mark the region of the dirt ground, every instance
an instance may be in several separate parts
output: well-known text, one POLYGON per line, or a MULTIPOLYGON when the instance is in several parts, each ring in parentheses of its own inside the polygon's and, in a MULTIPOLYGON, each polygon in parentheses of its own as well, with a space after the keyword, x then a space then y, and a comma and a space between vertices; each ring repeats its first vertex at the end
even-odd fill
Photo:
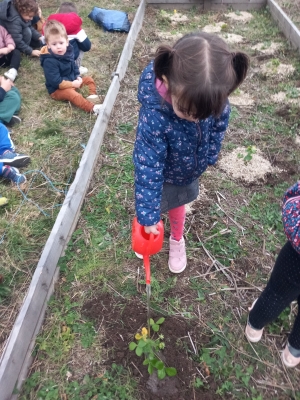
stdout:
MULTIPOLYGON (((195 371, 198 366, 197 360, 193 360, 193 349, 187 331, 196 347, 200 348, 209 343, 209 337, 201 335, 201 331, 195 321, 189 321, 183 318, 169 316, 161 326, 159 333, 165 336, 164 362, 169 366, 176 366, 178 374, 174 377, 170 377, 159 381, 154 373, 149 377, 147 367, 143 365, 143 357, 138 358, 134 352, 129 350, 128 343, 133 340, 132 331, 138 332, 145 324, 145 305, 137 299, 123 300, 108 294, 100 294, 85 304, 82 311, 84 316, 94 321, 96 331, 105 318, 105 332, 106 340, 102 343, 107 359, 104 364, 109 368, 114 363, 121 365, 130 370, 133 376, 139 378, 140 396, 139 400, 148 400, 161 399, 180 400, 203 399, 204 391, 190 387, 190 382, 195 379, 195 371), (119 323, 121 317, 123 324, 119 323), (133 316, 132 310, 135 310, 133 316), (122 311, 120 316, 120 308, 122 311)), ((215 398, 213 394, 218 384, 206 376, 211 385, 212 395, 205 391, 205 399, 209 400, 215 398)), ((151 318, 157 319, 162 316, 152 313, 151 318)), ((203 375, 207 375, 207 371, 201 367, 203 375)))

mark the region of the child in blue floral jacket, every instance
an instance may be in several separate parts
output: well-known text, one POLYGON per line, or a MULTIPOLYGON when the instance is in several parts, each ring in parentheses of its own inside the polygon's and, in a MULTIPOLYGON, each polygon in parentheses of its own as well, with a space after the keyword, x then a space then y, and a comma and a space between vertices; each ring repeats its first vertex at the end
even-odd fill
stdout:
POLYGON ((248 57, 243 53, 231 53, 225 42, 217 36, 202 32, 187 34, 172 47, 159 46, 155 58, 142 73, 139 84, 138 99, 142 105, 140 111, 133 157, 135 169, 135 190, 136 212, 138 221, 144 228, 146 233, 158 234, 157 225, 163 212, 169 211, 171 231, 169 261, 169 270, 174 273, 180 273, 185 269, 187 263, 183 233, 185 218, 185 205, 197 198, 199 191, 198 179, 208 166, 216 164, 231 112, 227 97, 244 81, 248 67, 248 57))
POLYGON ((297 300, 298 304, 298 312, 286 346, 282 353, 282 361, 288 367, 294 367, 300 363, 300 181, 288 189, 284 195, 282 211, 282 219, 285 233, 288 240, 281 250, 277 258, 270 278, 266 287, 258 299, 254 301, 250 310, 248 321, 245 332, 247 339, 252 342, 258 342, 262 337, 264 326, 274 320, 292 301, 297 300))

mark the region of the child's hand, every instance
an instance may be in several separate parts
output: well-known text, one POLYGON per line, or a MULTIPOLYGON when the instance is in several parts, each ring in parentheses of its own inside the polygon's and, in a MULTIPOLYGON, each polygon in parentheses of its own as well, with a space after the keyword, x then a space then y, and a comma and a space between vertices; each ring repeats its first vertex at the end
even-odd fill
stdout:
POLYGON ((76 80, 72 81, 72 87, 76 88, 80 88, 81 84, 81 83, 77 78, 76 80))
POLYGON ((7 47, 2 48, 0 50, 0 54, 2 55, 6 55, 10 53, 12 51, 7 47))
POLYGON ((144 229, 147 234, 153 233, 154 235, 158 235, 159 233, 158 228, 157 230, 157 225, 152 225, 154 226, 144 226, 144 229))
POLYGON ((32 50, 32 51, 31 55, 37 57, 41 56, 40 55, 40 51, 36 49, 37 50, 32 50))
POLYGON ((80 83, 80 86, 82 84, 82 80, 81 76, 78 76, 77 79, 80 83))
POLYGON ((10 79, 6 79, 3 77, 1 77, 1 85, 0 83, 1 88, 2 88, 7 92, 12 89, 10 88, 15 85, 13 83, 10 79))

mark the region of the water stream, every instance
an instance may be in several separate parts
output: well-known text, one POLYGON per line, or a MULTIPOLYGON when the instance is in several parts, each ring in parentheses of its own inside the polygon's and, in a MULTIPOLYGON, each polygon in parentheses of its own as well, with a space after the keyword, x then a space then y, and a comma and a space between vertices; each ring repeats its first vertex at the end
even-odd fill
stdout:
POLYGON ((150 338, 150 305, 151 289, 151 284, 146 284, 147 303, 147 320, 148 334, 150 338))

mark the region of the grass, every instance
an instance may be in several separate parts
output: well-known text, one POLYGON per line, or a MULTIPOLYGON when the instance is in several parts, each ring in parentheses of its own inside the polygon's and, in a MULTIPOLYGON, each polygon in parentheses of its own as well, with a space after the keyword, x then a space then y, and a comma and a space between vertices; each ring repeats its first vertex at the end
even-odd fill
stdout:
MULTIPOLYGON (((3 323, 0 330, 1 348, 13 325, 18 309, 38 261, 41 252, 50 232, 61 205, 76 173, 83 151, 95 122, 95 117, 73 107, 69 103, 52 101, 47 92, 42 69, 38 58, 23 56, 18 78, 15 82, 22 96, 22 105, 20 115, 23 123, 12 129, 12 138, 18 152, 30 154, 32 162, 25 172, 28 182, 23 195, 15 188, 4 182, 1 186, 1 195, 7 197, 9 201, 8 205, 0 210, 1 221, 0 226, 1 249, 0 256, 0 275, 2 279, 0 294, 0 306, 3 313, 3 323), (11 307, 14 312, 8 312, 11 307), (17 306, 12 308, 13 303, 17 306)), ((89 73, 95 80, 98 94, 105 95, 110 83, 110 76, 116 64, 126 38, 125 34, 105 32, 87 17, 94 5, 91 1, 75 1, 83 21, 83 26, 92 42, 92 50, 85 55, 83 64, 89 69, 89 73)), ((41 2, 40 5, 45 16, 57 11, 60 2, 41 2)), ((136 8, 136 4, 132 3, 121 7, 131 15, 136 8)), ((101 6, 108 8, 113 6, 104 1, 101 6)), ((115 2, 115 8, 119 8, 122 3, 115 2)))
MULTIPOLYGON (((213 398, 252 399, 300 399, 298 370, 283 370, 279 356, 285 335, 289 331, 295 310, 287 310, 267 328, 262 342, 251 346, 244 338, 243 331, 247 316, 247 309, 266 283, 277 253, 285 240, 280 218, 280 201, 285 190, 298 179, 291 167, 299 164, 299 152, 293 142, 298 132, 297 109, 284 116, 277 115, 279 106, 270 100, 271 95, 282 90, 292 94, 300 77, 298 55, 288 47, 267 11, 253 12, 254 18, 247 24, 233 23, 220 13, 199 14, 195 8, 187 13, 190 23, 172 27, 165 16, 173 12, 148 9, 143 27, 127 74, 121 88, 101 151, 101 159, 97 167, 83 206, 81 218, 66 251, 59 264, 61 271, 55 294, 50 301, 46 319, 37 341, 32 368, 19 398, 24 399, 140 399, 137 384, 139 379, 131 374, 130 369, 119 365, 107 368, 105 362, 107 354, 102 345, 105 341, 105 320, 97 330, 94 322, 84 317, 82 307, 97 293, 110 293, 117 299, 138 299, 146 303, 141 263, 135 258, 131 250, 131 222, 134 215, 132 149, 139 106, 136 99, 136 87, 140 73, 160 41, 158 35, 160 31, 182 33, 220 21, 226 21, 226 32, 244 35, 247 39, 240 47, 251 55, 252 74, 240 88, 255 98, 255 109, 233 108, 230 127, 224 143, 222 155, 241 145, 258 147, 268 159, 292 172, 277 176, 265 183, 246 184, 241 181, 234 181, 217 167, 209 169, 201 179, 205 196, 193 205, 194 210, 187 216, 186 233, 189 264, 187 272, 177 277, 167 272, 167 245, 159 255, 151 256, 152 287, 151 308, 165 316, 180 316, 192 321, 197 321, 198 331, 209 337, 209 342, 197 342, 197 352, 186 349, 188 356, 196 361, 202 376, 196 370, 190 384, 213 398), (265 61, 250 47, 266 39, 282 43, 282 49, 272 58, 296 66, 296 72, 284 81, 263 77, 259 72, 259 66, 265 61)), ((86 142, 91 123, 79 110, 77 119, 71 123, 75 111, 64 105, 54 103, 52 113, 56 125, 47 125, 42 118, 38 124, 31 119, 33 125, 28 134, 34 151, 47 154, 62 142, 58 155, 66 168, 63 174, 55 168, 51 156, 45 167, 58 187, 64 189, 80 153, 80 144, 86 142), (72 159, 64 160, 70 149, 79 150, 72 159), (68 118, 63 118, 62 109, 68 118)), ((51 226, 51 220, 38 214, 34 220, 27 218, 26 230, 23 221, 16 221, 16 226, 23 234, 16 236, 10 230, 8 243, 10 257, 6 257, 6 274, 4 283, 0 284, 0 292, 22 283, 25 273, 28 281, 35 265, 33 260, 39 256, 35 244, 51 226), (24 270, 15 272, 12 267, 20 257, 24 270)), ((101 33, 104 46, 114 46, 112 36, 101 33)), ((97 43, 97 32, 88 20, 83 20, 97 43)), ((109 69, 101 58, 99 73, 104 75, 109 69)), ((7 305, 16 298, 10 292, 3 295, 7 305)), ((165 218, 166 236, 170 230, 165 218)), ((6 228, 7 222, 2 220, 1 227, 6 228)), ((99 90, 107 86, 105 79, 99 90)), ((122 311, 120 307, 120 325, 122 325, 122 311)), ((28 212, 37 212, 32 205, 28 212)), ((13 192, 17 204, 18 192, 13 192)), ((93 70, 93 59, 88 66, 93 70)))

